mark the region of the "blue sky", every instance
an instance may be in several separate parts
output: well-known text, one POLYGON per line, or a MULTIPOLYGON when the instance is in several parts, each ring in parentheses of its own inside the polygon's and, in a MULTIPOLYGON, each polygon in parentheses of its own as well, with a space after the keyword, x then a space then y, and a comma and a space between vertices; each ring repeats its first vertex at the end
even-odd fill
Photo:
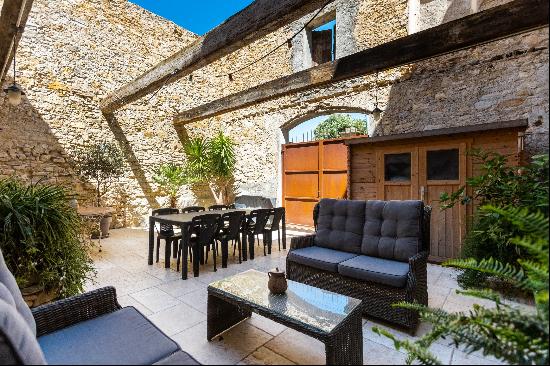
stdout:
POLYGON ((253 0, 205 0, 201 1, 193 0, 129 0, 134 3, 154 13, 172 21, 180 26, 197 34, 202 35, 220 24, 232 15, 241 10, 253 2, 253 0))

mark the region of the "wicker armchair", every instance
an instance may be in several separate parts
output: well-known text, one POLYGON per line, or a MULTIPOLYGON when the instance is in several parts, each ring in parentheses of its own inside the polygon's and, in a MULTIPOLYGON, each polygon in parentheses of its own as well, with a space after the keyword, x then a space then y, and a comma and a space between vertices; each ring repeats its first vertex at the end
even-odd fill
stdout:
MULTIPOLYGON (((340 273, 340 263, 337 271, 322 269, 317 265, 309 265, 297 259, 293 253, 298 254, 306 248, 316 247, 319 243, 317 236, 323 225, 323 220, 316 216, 314 221, 319 225, 316 234, 292 238, 290 251, 287 257, 287 273, 288 279, 363 300, 363 314, 374 317, 414 330, 418 323, 418 313, 413 311, 394 307, 391 305, 401 301, 428 305, 427 280, 427 261, 429 253, 429 242, 431 208, 418 203, 422 210, 419 219, 419 226, 420 236, 418 241, 420 245, 417 252, 399 263, 402 269, 408 262, 408 270, 403 285, 388 284, 378 281, 355 278, 340 273)), ((350 257, 367 257, 361 253, 351 253, 342 253, 350 257)), ((323 203, 328 203, 322 201, 320 206, 315 211, 318 215, 323 213, 323 203)), ((366 227, 369 222, 367 213, 363 219, 366 227)), ((382 259, 383 263, 391 264, 391 260, 382 259)), ((332 227, 335 221, 329 221, 328 226, 332 227)))
POLYGON ((111 286, 59 301, 30 310, 24 301, 15 279, 7 267, 0 250, 0 319, 0 364, 163 364, 199 364, 191 356, 181 350, 180 346, 163 333, 135 308, 130 307, 122 308, 118 303, 115 289, 111 286))

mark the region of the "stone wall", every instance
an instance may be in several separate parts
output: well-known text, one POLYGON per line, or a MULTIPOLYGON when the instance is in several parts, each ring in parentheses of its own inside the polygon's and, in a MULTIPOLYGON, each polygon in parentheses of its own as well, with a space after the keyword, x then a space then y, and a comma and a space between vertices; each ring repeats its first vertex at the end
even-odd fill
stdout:
POLYGON ((411 69, 411 74, 392 86, 388 96, 386 111, 378 127, 378 134, 389 134, 502 121, 520 119, 529 119, 530 126, 527 132, 527 149, 532 152, 548 151, 549 80, 548 67, 548 30, 545 29, 513 37, 416 64, 411 69))
MULTIPOLYGON (((293 43, 293 48, 282 47, 272 56, 234 75, 234 82, 229 82, 227 74, 239 69, 285 41, 311 19, 309 15, 194 73, 192 80, 184 78, 166 87, 152 97, 148 96, 116 112, 113 118, 106 119, 98 108, 99 101, 105 96, 195 40, 197 36, 124 0, 36 0, 18 52, 18 80, 27 92, 27 100, 20 107, 11 107, 0 96, 0 176, 14 175, 33 180, 43 176, 52 181, 70 184, 80 193, 86 190, 72 172, 74 153, 85 144, 104 140, 117 142, 126 153, 127 161, 126 172, 109 199, 119 209, 119 221, 127 225, 142 225, 151 208, 166 205, 166 198, 157 196, 151 177, 154 169, 164 162, 184 162, 182 144, 191 136, 210 136, 221 129, 238 143, 236 185, 238 193, 280 197, 280 152, 284 137, 282 133, 308 117, 340 111, 366 112, 373 109, 376 93, 387 111, 376 127, 376 135, 529 117, 531 125, 529 141, 531 150, 547 150, 548 112, 548 32, 539 31, 410 66, 384 72, 377 80, 371 75, 287 96, 183 126, 174 126, 173 117, 176 113, 305 68, 299 52, 306 52, 303 32, 293 43)), ((339 57, 406 35, 409 27, 410 2, 406 0, 337 0, 320 15, 335 13, 337 21, 337 49, 339 57)), ((208 204, 213 201, 208 192, 183 189, 179 205, 208 204)), ((437 0, 449 8, 452 2, 437 0)))
MULTIPOLYGON (((74 155, 84 145, 100 141, 118 141, 98 108, 99 102, 107 93, 125 83, 199 37, 124 0, 104 1, 100 0, 60 1, 36 0, 31 13, 17 53, 17 68, 18 82, 28 94, 22 105, 15 107, 9 105, 3 95, 0 102, 0 176, 15 176, 36 182, 39 178, 72 186, 85 202, 91 198, 85 185, 74 174, 74 155)), ((137 199, 132 204, 143 214, 144 195, 133 184, 130 190, 126 184, 121 187, 137 199)), ((133 173, 129 170, 122 182, 131 181, 133 173)))

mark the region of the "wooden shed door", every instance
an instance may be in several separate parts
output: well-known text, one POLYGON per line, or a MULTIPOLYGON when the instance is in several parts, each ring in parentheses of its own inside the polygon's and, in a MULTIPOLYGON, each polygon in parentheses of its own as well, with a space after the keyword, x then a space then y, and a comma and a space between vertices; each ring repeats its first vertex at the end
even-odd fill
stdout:
POLYGON ((392 148, 390 149, 380 149, 377 153, 377 174, 378 184, 377 195, 379 200, 411 200, 418 199, 418 148, 404 148, 398 149, 392 148))
POLYGON ((441 210, 440 195, 445 192, 450 193, 454 192, 465 183, 466 171, 466 143, 453 145, 409 147, 380 149, 377 153, 378 200, 421 200, 432 207, 430 261, 439 262, 458 257, 465 230, 466 208, 462 205, 458 205, 451 209, 441 210))
POLYGON ((419 149, 419 178, 420 199, 432 207, 431 234, 430 260, 437 262, 459 257, 462 242, 465 232, 466 209, 464 205, 460 205, 441 211, 440 197, 442 193, 446 192, 450 194, 457 191, 465 183, 466 171, 466 143, 460 144, 423 147, 419 149))

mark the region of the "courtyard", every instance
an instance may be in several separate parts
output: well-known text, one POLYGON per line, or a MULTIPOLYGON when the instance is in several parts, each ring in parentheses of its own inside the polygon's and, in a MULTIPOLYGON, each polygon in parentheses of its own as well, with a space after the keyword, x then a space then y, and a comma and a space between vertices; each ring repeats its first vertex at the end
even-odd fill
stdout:
MULTIPOLYGON (((248 320, 240 324, 213 342, 208 342, 206 338, 207 284, 250 269, 266 272, 278 267, 284 270, 287 252, 275 249, 270 256, 259 255, 254 260, 238 264, 235 257, 230 256, 230 267, 213 272, 212 264, 202 267, 199 277, 181 281, 181 272, 176 272, 175 268, 165 269, 162 261, 153 266, 147 266, 147 232, 143 230, 122 229, 113 231, 110 238, 102 240, 103 251, 99 253, 96 248, 94 256, 94 266, 98 273, 96 283, 86 285, 87 291, 106 286, 115 286, 121 306, 134 306, 163 331, 180 344, 183 350, 191 354, 202 364, 325 364, 324 346, 321 342, 255 314, 248 320)), ((471 310, 474 303, 487 306, 495 306, 489 301, 485 301, 457 294, 456 271, 436 265, 428 265, 429 306, 454 312, 471 310)), ((368 318, 363 320, 364 365, 405 364, 406 354, 395 350, 391 341, 372 332, 373 325, 382 326, 402 338, 413 338, 404 330, 368 318)), ((469 355, 447 344, 442 340, 432 346, 432 351, 446 364, 462 365, 501 364, 496 359, 483 357, 479 352, 469 355)), ((308 233, 302 231, 288 230, 289 237, 308 233)), ((428 325, 422 324, 415 337, 421 336, 428 325)))
POLYGON ((219 0, 196 2, 137 0, 0 0, 0 364, 269 364, 445 364, 549 364, 549 195, 549 0, 219 0))

